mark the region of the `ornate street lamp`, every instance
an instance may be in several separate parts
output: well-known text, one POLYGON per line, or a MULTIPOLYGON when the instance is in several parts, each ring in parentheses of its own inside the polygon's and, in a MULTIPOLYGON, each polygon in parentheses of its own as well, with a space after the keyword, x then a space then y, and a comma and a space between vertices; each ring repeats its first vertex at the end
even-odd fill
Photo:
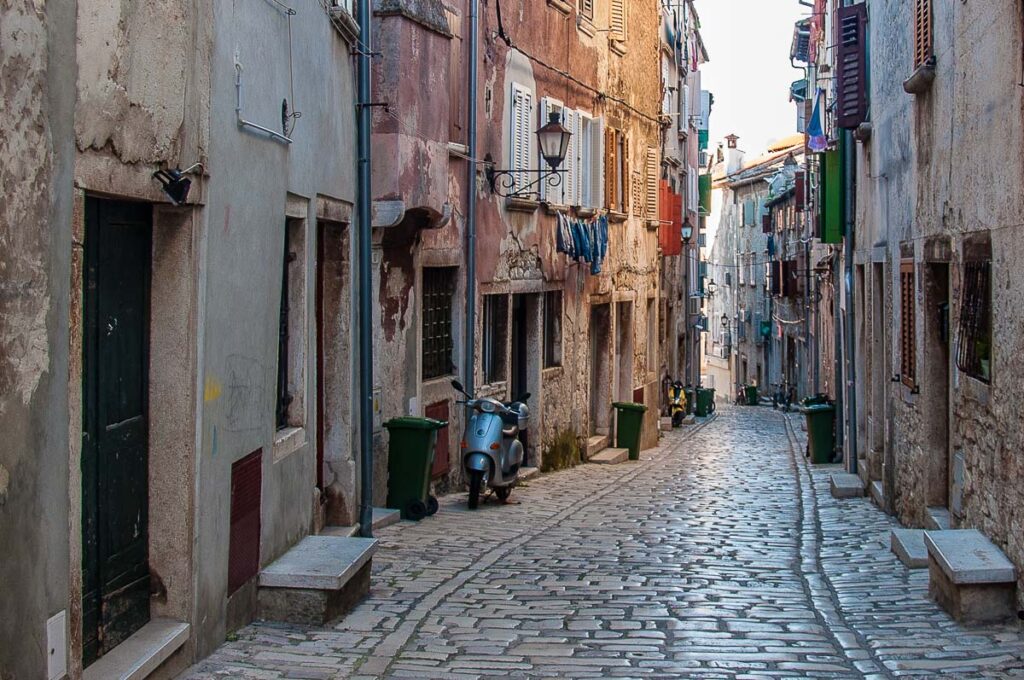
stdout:
POLYGON ((689 243, 692 237, 693 233, 693 227, 688 218, 684 220, 681 229, 681 233, 682 239, 685 243, 689 243))
POLYGON ((530 169, 502 170, 495 169, 493 163, 487 165, 486 174, 492 192, 504 197, 517 198, 527 198, 537 186, 546 181, 549 187, 556 187, 561 184, 564 171, 558 169, 565 159, 572 133, 561 124, 561 113, 551 112, 547 123, 536 131, 541 156, 550 168, 534 170, 530 169), (524 175, 540 175, 537 179, 522 186, 518 186, 518 178, 524 175))

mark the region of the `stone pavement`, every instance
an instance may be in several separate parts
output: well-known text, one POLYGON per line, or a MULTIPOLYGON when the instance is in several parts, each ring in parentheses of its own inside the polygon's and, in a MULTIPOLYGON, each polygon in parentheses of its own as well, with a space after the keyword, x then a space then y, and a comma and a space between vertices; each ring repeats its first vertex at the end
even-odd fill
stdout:
POLYGON ((838 501, 828 493, 830 467, 811 469, 804 461, 799 421, 764 407, 724 407, 706 425, 670 433, 638 462, 614 466, 589 465, 537 478, 513 494, 516 505, 486 504, 479 512, 466 512, 464 493, 443 499, 440 514, 419 524, 403 523, 381 531, 370 598, 344 619, 320 630, 260 623, 246 627, 183 678, 459 678, 530 677, 583 678, 889 678, 893 677, 1024 678, 1024 636, 1019 626, 967 630, 956 624, 927 598, 927 571, 908 571, 889 551, 891 520, 865 499, 838 501))

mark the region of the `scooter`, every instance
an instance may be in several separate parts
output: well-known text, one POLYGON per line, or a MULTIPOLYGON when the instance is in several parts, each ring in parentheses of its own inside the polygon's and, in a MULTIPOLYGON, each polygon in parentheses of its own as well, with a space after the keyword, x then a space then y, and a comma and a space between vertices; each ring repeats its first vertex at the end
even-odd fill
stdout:
POLYGON ((474 509, 478 508, 481 492, 485 489, 492 489, 500 501, 506 502, 518 480, 519 472, 525 458, 525 450, 518 438, 519 433, 527 428, 529 419, 529 410, 524 402, 531 397, 528 393, 507 404, 491 398, 476 399, 466 391, 459 381, 453 380, 451 386, 466 397, 466 401, 459 401, 471 410, 461 445, 463 465, 469 484, 468 508, 474 509))
POLYGON ((679 379, 670 384, 668 397, 669 401, 669 414, 671 418, 672 427, 680 427, 687 415, 687 402, 683 384, 679 379))

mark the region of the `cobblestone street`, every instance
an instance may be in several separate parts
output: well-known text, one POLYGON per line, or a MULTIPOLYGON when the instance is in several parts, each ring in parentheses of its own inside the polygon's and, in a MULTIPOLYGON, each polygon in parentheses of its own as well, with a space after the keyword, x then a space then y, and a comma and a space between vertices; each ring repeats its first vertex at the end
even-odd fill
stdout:
POLYGON ((669 434, 639 462, 607 467, 590 465, 534 479, 512 496, 519 504, 502 507, 488 502, 479 512, 466 512, 464 493, 443 499, 440 514, 419 524, 404 523, 381 531, 370 597, 347 617, 322 630, 259 623, 246 627, 184 678, 288 678, 379 677, 440 678, 512 677, 881 678, 907 675, 976 678, 1024 677, 1024 639, 1018 626, 964 630, 927 598, 927 570, 907 571, 888 550, 891 520, 865 499, 836 501, 828 493, 828 468, 810 469, 798 453, 804 445, 798 422, 767 408, 724 408, 706 425, 669 434))

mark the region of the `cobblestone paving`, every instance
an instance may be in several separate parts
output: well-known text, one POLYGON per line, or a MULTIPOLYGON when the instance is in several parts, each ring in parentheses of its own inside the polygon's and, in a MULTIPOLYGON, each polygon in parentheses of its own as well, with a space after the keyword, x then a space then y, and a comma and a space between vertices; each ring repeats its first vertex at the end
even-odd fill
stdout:
POLYGON ((892 520, 864 499, 837 501, 828 494, 828 468, 809 468, 798 453, 805 447, 798 421, 765 408, 722 408, 718 417, 701 427, 671 433, 639 462, 607 467, 589 465, 536 479, 512 495, 518 505, 487 505, 473 514, 464 509, 464 494, 444 499, 438 516, 418 524, 404 524, 381 531, 371 596, 347 617, 322 630, 258 623, 247 627, 183 678, 481 678, 504 677, 611 678, 888 678, 897 677, 1024 678, 1024 636, 1018 626, 966 630, 955 623, 927 598, 927 571, 907 571, 887 549, 892 520))

